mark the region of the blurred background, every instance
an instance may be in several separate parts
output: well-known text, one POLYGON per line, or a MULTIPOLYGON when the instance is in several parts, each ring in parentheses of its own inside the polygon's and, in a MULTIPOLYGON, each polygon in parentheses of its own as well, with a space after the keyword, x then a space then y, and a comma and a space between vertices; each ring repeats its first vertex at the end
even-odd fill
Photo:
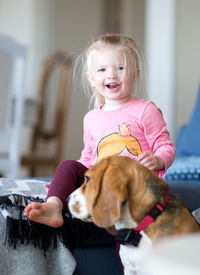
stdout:
MULTIPOLYGON (((188 122, 195 103, 200 76, 200 38, 198 30, 200 26, 200 1, 194 0, 84 0, 0 0, 0 34, 6 34, 27 47, 27 68, 24 80, 25 84, 24 95, 32 107, 36 106, 36 111, 30 111, 29 115, 37 116, 38 87, 41 80, 41 73, 45 59, 57 52, 63 52, 69 55, 71 64, 80 52, 85 49, 90 41, 103 33, 122 33, 133 38, 143 50, 147 63, 147 87, 150 99, 155 101, 162 110, 172 138, 175 143, 178 128, 188 122)), ((82 137, 83 118, 89 107, 89 101, 83 92, 79 83, 71 83, 70 89, 63 131, 63 140, 60 159, 79 159, 83 146, 82 137)), ((20 146, 21 156, 25 154, 31 155, 30 144, 33 132, 33 124, 23 126, 20 146)), ((37 172, 37 176, 52 176, 55 171, 55 167, 37 172)), ((30 172, 27 167, 20 165, 19 176, 31 176, 30 172)), ((51 106, 46 115, 47 128, 52 126, 51 106)), ((56 95, 54 91, 48 99, 48 107, 55 99, 56 95)), ((0 150, 5 150, 5 145, 0 141, 0 150)), ((49 147, 46 151, 50 151, 49 147)))

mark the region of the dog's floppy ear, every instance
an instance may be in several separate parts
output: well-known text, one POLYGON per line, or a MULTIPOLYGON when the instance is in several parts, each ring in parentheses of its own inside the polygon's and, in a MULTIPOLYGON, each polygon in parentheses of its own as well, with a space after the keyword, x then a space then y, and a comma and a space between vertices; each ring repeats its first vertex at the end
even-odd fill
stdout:
POLYGON ((120 219, 121 214, 121 210, 123 202, 127 200, 128 194, 127 185, 125 181, 123 181, 119 178, 114 178, 112 177, 117 177, 113 174, 113 170, 112 169, 112 174, 108 172, 109 168, 104 175, 102 179, 101 184, 100 191, 93 206, 91 210, 92 218, 93 216, 93 221, 97 226, 105 228, 108 228, 114 225, 114 223, 120 219))

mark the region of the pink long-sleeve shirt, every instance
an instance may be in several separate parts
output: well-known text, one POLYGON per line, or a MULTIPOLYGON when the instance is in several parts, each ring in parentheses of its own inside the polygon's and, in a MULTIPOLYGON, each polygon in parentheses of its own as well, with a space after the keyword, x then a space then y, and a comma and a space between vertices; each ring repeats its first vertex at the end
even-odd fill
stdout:
POLYGON ((155 171, 161 178, 165 175, 167 168, 171 165, 174 160, 176 150, 174 145, 170 138, 161 110, 151 101, 145 101, 134 97, 131 101, 115 110, 111 111, 106 111, 102 110, 102 105, 87 113, 84 119, 84 148, 79 161, 88 168, 92 167, 96 162, 106 157, 113 155, 124 155, 135 159, 144 152, 150 151, 163 160, 165 165, 163 170, 155 171))

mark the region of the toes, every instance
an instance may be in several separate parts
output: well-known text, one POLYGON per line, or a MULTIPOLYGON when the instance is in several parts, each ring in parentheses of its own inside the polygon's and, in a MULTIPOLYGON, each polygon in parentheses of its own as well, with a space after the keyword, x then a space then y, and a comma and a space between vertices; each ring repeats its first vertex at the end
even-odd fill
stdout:
POLYGON ((32 206, 30 203, 29 206, 28 204, 24 210, 24 215, 27 216, 28 216, 31 210, 32 210, 32 206))
POLYGON ((32 210, 36 209, 36 210, 40 208, 40 204, 35 202, 33 202, 29 204, 25 207, 24 211, 24 215, 28 217, 30 214, 32 210))

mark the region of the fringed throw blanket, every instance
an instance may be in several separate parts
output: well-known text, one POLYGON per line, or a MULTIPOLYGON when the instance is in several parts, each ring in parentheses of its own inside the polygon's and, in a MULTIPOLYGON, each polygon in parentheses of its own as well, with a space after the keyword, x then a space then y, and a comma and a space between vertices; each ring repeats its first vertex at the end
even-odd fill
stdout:
POLYGON ((59 239, 64 245, 72 251, 74 247, 79 247, 99 245, 114 245, 115 241, 113 237, 108 234, 105 230, 98 228, 92 223, 86 223, 76 219, 72 219, 68 212, 63 212, 64 224, 61 228, 53 228, 33 222, 27 219, 23 214, 24 209, 26 205, 33 201, 43 202, 47 192, 45 185, 46 181, 33 179, 0 179, 0 209, 6 220, 6 230, 5 243, 14 248, 16 248, 18 244, 31 244, 42 249, 45 255, 47 250, 53 248, 53 249, 57 248, 57 243, 59 239))

